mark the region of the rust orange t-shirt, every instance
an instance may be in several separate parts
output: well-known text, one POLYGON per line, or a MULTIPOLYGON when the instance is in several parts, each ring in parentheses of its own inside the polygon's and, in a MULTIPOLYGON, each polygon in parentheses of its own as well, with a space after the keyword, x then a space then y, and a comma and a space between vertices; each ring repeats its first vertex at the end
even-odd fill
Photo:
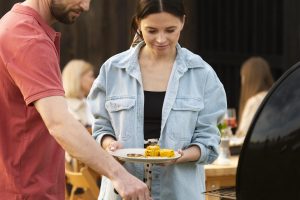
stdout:
POLYGON ((39 114, 33 104, 36 100, 50 96, 64 96, 61 78, 61 74, 59 66, 59 48, 60 34, 56 32, 49 26, 44 21, 36 11, 20 4, 15 4, 13 8, 0 20, 0 131, 0 199, 52 200, 64 200, 65 181, 64 176, 64 151, 49 133, 39 114))

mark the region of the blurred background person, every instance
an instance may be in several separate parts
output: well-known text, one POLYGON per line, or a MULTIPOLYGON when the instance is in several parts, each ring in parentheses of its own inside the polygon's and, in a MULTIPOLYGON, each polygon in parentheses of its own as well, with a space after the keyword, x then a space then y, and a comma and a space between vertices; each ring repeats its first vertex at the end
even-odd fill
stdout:
MULTIPOLYGON (((94 66, 90 63, 84 60, 77 59, 73 59, 67 63, 62 72, 63 87, 65 91, 65 98, 67 102, 68 109, 74 117, 76 119, 82 123, 88 130, 91 134, 91 126, 93 117, 90 111, 87 106, 86 99, 91 87, 94 80, 95 79, 94 74, 94 66)), ((66 169, 70 171, 79 172, 81 168, 85 166, 83 163, 74 158, 67 152, 65 152, 66 165, 66 169)), ((69 195, 72 188, 67 179, 67 188, 69 195)), ((83 194, 84 190, 80 188, 74 193, 79 194, 83 194)), ((97 180, 98 186, 100 183, 100 176, 98 176, 94 178, 97 180)))
POLYGON ((65 97, 67 101, 68 108, 75 118, 80 121, 83 125, 89 129, 92 123, 92 115, 90 111, 87 106, 86 99, 91 87, 93 82, 95 78, 94 73, 94 66, 88 62, 83 60, 75 59, 68 62, 64 68, 62 73, 63 85, 65 92, 65 97))
MULTIPOLYGON (((63 85, 65 92, 65 100, 66 98, 68 108, 72 115, 79 121, 87 128, 90 133, 91 131, 90 127, 92 123, 92 119, 93 117, 88 107, 86 102, 86 98, 89 92, 91 87, 94 80, 94 66, 88 62, 84 60, 77 59, 73 59, 67 63, 63 70, 62 75, 63 85)), ((76 172, 80 170, 80 168, 84 166, 83 163, 79 162, 73 158, 66 152, 66 160, 69 165, 69 169, 76 172)))
POLYGON ((274 82, 268 62, 262 57, 251 57, 245 61, 242 65, 240 73, 241 77, 240 105, 239 106, 239 123, 238 128, 236 134, 238 136, 245 136, 249 128, 251 122, 259 106, 274 82))

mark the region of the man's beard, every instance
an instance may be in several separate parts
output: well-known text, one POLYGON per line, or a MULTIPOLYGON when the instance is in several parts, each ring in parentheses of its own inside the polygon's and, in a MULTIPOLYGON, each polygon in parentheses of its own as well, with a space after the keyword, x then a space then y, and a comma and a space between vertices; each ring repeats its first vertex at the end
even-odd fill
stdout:
MULTIPOLYGON (((72 17, 68 14, 73 11, 73 10, 66 10, 66 8, 63 4, 59 3, 57 3, 57 0, 52 0, 50 4, 50 11, 53 17, 58 21, 65 24, 71 24, 75 22, 77 18, 77 17, 74 16, 72 17)), ((74 10, 76 12, 82 12, 81 8, 80 10, 74 10)))

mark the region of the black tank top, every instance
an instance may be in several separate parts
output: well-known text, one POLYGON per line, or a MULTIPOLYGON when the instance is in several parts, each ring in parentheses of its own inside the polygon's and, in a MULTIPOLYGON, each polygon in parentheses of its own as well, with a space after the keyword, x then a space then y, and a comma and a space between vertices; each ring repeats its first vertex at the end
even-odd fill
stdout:
POLYGON ((144 105, 144 138, 145 140, 155 138, 159 138, 160 136, 161 127, 162 109, 165 95, 165 91, 162 92, 144 91, 144 100, 145 98, 144 105))

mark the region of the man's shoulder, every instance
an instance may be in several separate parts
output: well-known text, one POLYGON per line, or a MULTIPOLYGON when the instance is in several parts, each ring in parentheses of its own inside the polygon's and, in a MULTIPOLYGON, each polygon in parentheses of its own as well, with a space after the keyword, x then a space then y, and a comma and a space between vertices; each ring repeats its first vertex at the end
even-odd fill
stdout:
POLYGON ((16 40, 14 41, 22 40, 41 39, 48 40, 49 38, 46 33, 35 18, 33 16, 16 13, 9 11, 6 15, 1 18, 0 25, 1 29, 0 30, 0 39, 10 40, 11 39, 16 40))
POLYGON ((54 47, 53 43, 45 31, 34 17, 32 16, 20 13, 17 13, 10 11, 1 19, 0 24, 0 41, 1 45, 0 50, 4 53, 10 58, 14 55, 26 53, 29 49, 33 52, 36 48, 38 52, 41 48, 48 49, 54 47))

